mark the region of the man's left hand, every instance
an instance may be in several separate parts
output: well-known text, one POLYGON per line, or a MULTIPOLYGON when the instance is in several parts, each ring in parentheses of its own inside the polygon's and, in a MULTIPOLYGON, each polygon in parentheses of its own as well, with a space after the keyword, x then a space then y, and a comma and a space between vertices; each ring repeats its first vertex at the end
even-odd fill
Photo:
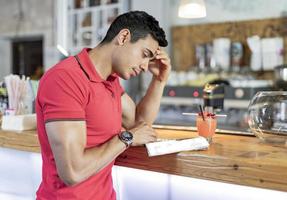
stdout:
POLYGON ((149 70, 153 75, 156 79, 162 82, 166 82, 170 73, 171 69, 170 59, 166 52, 160 48, 156 51, 156 55, 154 59, 150 61, 149 66, 149 70))

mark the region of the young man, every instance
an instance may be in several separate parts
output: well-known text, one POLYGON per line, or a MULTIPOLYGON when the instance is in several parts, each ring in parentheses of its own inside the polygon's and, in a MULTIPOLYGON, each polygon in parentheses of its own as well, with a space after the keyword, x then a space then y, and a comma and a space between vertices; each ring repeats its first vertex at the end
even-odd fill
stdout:
POLYGON ((55 199, 62 200, 78 199, 115 200, 116 196, 112 184, 111 171, 115 158, 130 146, 142 145, 156 140, 156 133, 151 127, 156 117, 164 87, 171 69, 169 56, 160 48, 167 46, 164 32, 156 20, 145 12, 135 11, 118 16, 111 25, 103 41, 93 49, 83 49, 78 55, 70 57, 60 62, 45 73, 40 82, 36 105, 38 132, 43 161, 42 182, 37 192, 37 200, 50 200, 55 199), (126 80, 148 70, 153 74, 153 78, 145 95, 138 105, 125 93, 119 83, 119 77, 126 80), (122 126, 127 131, 122 131, 122 126))

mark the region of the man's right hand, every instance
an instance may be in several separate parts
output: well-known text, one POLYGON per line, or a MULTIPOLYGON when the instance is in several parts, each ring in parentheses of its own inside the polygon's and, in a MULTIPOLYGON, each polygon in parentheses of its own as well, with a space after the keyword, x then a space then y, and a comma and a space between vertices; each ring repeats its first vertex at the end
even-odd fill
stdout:
POLYGON ((132 146, 138 146, 143 145, 147 143, 156 141, 157 137, 157 134, 153 128, 146 123, 145 122, 141 122, 138 124, 133 128, 129 130, 133 135, 133 141, 132 146))

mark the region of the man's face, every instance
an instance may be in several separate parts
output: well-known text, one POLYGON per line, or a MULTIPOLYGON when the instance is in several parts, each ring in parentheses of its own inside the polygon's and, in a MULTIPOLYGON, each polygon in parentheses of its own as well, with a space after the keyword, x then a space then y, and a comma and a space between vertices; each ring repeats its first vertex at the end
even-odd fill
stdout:
POLYGON ((148 69, 149 61, 155 58, 156 52, 159 47, 158 42, 155 40, 149 35, 143 39, 139 39, 136 43, 127 42, 122 46, 119 48, 116 54, 113 64, 113 71, 119 75, 122 78, 126 80, 130 79, 130 77, 139 75, 142 71, 147 71, 148 69))

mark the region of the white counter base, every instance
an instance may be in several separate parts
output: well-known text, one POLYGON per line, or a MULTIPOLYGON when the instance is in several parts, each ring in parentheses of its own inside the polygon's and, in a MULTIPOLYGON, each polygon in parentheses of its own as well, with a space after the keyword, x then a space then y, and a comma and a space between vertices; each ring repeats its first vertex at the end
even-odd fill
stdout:
MULTIPOLYGON (((287 192, 282 192, 278 191, 237 185, 180 176, 172 175, 161 173, 124 167, 114 166, 113 170, 114 186, 117 193, 117 200, 180 200, 211 200, 246 200, 268 200, 272 199, 281 200, 287 200, 287 192)), ((35 200, 35 193, 41 180, 41 158, 40 154, 15 150, 6 148, 0 148, 0 200, 35 200)))

